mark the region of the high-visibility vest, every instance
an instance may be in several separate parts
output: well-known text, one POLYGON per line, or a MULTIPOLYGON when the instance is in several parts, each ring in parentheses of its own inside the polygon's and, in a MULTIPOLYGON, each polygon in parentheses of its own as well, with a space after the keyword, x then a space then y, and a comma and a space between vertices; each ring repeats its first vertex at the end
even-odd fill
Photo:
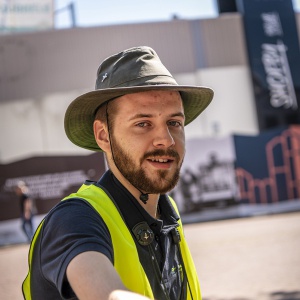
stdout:
MULTIPOLYGON (((154 299, 152 290, 145 272, 140 262, 135 242, 130 231, 126 225, 114 203, 102 189, 92 184, 89 185, 83 184, 76 194, 75 192, 62 200, 62 201, 73 198, 85 200, 98 212, 107 226, 111 236, 114 254, 114 267, 119 275, 125 287, 129 290, 154 299), (129 269, 135 271, 130 273, 129 269)), ((184 237, 181 220, 178 220, 179 225, 178 229, 181 239, 179 244, 187 277, 187 300, 201 300, 200 288, 196 271, 190 252, 184 237)), ((29 252, 29 272, 22 285, 23 295, 26 300, 31 300, 30 282, 31 278, 31 264, 34 246, 43 224, 42 220, 36 231, 31 244, 29 252)), ((173 199, 169 198, 175 210, 178 214, 178 209, 173 199)))

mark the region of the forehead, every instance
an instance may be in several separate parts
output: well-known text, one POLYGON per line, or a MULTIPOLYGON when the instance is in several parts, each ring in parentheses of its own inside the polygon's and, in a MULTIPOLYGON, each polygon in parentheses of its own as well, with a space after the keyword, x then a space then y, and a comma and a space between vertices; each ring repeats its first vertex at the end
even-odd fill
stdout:
POLYGON ((175 91, 163 91, 157 90, 159 91, 150 91, 137 93, 129 94, 119 97, 116 101, 116 105, 118 109, 125 110, 129 110, 135 113, 139 109, 161 109, 172 108, 175 110, 179 110, 183 112, 182 100, 179 92, 175 91))

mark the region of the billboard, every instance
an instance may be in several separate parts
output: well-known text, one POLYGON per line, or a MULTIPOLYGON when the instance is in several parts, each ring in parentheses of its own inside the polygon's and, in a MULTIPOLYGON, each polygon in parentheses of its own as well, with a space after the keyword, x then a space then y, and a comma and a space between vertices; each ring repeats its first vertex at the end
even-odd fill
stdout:
POLYGON ((0 33, 31 31, 50 29, 53 29, 54 25, 53 8, 53 0, 9 0, 11 1, 4 0, 0 0, 0 33))
POLYGON ((10 219, 18 218, 20 215, 20 206, 19 199, 15 193, 15 188, 19 181, 25 182, 29 189, 29 194, 35 202, 38 214, 45 214, 56 204, 63 198, 71 193, 76 192, 81 185, 87 180, 98 181, 105 171, 104 157, 103 153, 95 153, 90 155, 72 156, 46 156, 34 157, 5 164, 0 164, 0 221, 10 219))
POLYGON ((186 141, 186 155, 181 170, 178 184, 171 194, 175 200, 181 213, 189 213, 201 210, 206 207, 223 206, 230 204, 235 204, 238 198, 238 187, 235 178, 235 171, 234 166, 235 156, 233 140, 231 136, 226 137, 210 138, 199 138, 186 141))
POLYGON ((261 130, 281 126, 300 123, 299 101, 300 95, 300 54, 298 36, 293 5, 291 0, 237 0, 238 11, 243 15, 244 26, 249 60, 252 76, 258 120, 259 126, 261 130))

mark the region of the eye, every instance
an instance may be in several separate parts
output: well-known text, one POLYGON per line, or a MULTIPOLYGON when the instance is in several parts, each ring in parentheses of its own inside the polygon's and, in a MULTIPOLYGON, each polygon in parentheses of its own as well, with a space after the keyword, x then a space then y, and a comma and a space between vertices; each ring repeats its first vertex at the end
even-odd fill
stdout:
POLYGON ((179 121, 174 121, 176 120, 172 121, 169 121, 168 124, 170 126, 177 127, 182 126, 182 123, 179 121))
POLYGON ((136 126, 139 127, 143 127, 141 128, 145 127, 150 126, 149 123, 145 122, 139 122, 141 123, 137 123, 136 126))

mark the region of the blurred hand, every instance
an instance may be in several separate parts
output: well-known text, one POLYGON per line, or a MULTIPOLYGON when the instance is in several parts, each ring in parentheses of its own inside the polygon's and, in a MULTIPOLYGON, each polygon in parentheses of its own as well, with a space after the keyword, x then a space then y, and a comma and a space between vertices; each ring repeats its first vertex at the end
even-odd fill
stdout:
POLYGON ((149 300, 150 298, 137 294, 132 292, 120 290, 115 290, 109 295, 109 299, 107 300, 149 300))

